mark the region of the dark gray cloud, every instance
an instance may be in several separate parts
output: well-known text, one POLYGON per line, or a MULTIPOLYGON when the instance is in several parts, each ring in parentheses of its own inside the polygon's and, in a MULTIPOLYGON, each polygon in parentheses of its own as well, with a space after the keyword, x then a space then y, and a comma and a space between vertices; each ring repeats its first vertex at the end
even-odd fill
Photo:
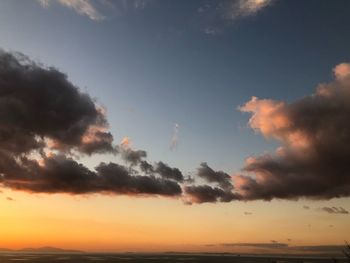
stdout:
POLYGON ((119 152, 120 152, 123 159, 132 166, 140 165, 143 160, 143 159, 147 157, 147 152, 143 150, 134 150, 130 148, 120 147, 119 148, 119 152))
POLYGON ((314 199, 326 199, 350 196, 350 169, 348 162, 350 155, 350 104, 350 64, 340 64, 334 69, 335 82, 320 85, 314 94, 291 103, 287 103, 270 100, 262 100, 254 98, 239 109, 243 111, 252 113, 249 123, 252 128, 267 137, 275 138, 283 145, 274 153, 248 158, 243 171, 246 175, 236 175, 235 180, 235 188, 245 200, 254 200, 258 199, 269 200, 276 198, 285 199, 297 199, 302 197, 314 199))
POLYGON ((231 189, 233 188, 231 178, 229 175, 221 171, 215 171, 206 164, 208 163, 203 162, 198 169, 198 174, 197 172, 198 177, 205 179, 207 182, 212 183, 218 183, 221 188, 226 189, 231 189))
POLYGON ((0 50, 0 146, 2 150, 17 155, 44 148, 44 146, 69 150, 74 149, 80 152, 90 154, 97 152, 113 152, 112 141, 114 137, 107 131, 108 125, 103 109, 99 108, 87 94, 80 92, 78 88, 71 83, 65 74, 52 67, 45 67, 34 62, 22 54, 18 53, 8 53, 0 50), (44 139, 51 140, 50 145, 44 139))
POLYGON ((349 212, 345 209, 342 207, 324 207, 320 208, 320 210, 331 214, 349 214, 349 212))
POLYGON ((0 51, 0 183, 3 187, 35 193, 58 193, 81 194, 101 193, 110 194, 145 195, 179 196, 182 192, 180 185, 164 176, 160 177, 140 174, 135 170, 113 163, 106 164, 101 162, 93 171, 71 157, 80 154, 111 153, 115 154, 119 150, 122 158, 133 166, 143 163, 145 167, 147 152, 116 147, 112 143, 114 138, 108 130, 108 125, 104 109, 98 107, 88 94, 82 93, 75 85, 70 82, 65 74, 52 67, 46 67, 32 61, 22 54, 0 51))
POLYGON ((2 177, 2 184, 6 187, 10 187, 11 189, 22 190, 35 193, 58 193, 81 194, 101 193, 110 194, 145 195, 153 195, 176 196, 181 194, 181 188, 176 182, 151 176, 144 176, 131 173, 128 168, 115 163, 102 163, 97 166, 95 172, 74 160, 63 155, 46 158, 43 161, 43 165, 39 165, 34 161, 24 159, 22 165, 18 168, 20 173, 8 174, 2 177))
POLYGON ((148 162, 144 160, 142 160, 139 164, 141 171, 147 174, 152 174, 154 173, 154 169, 153 165, 148 162))
POLYGON ((179 182, 183 182, 184 180, 184 178, 182 173, 178 168, 174 168, 170 167, 166 164, 162 162, 158 162, 154 171, 164 178, 171 179, 179 182))
POLYGON ((186 194, 187 198, 187 203, 191 203, 189 204, 195 203, 199 204, 200 203, 206 203, 211 202, 209 203, 222 202, 229 202, 235 200, 237 200, 238 196, 231 192, 232 191, 221 189, 223 188, 214 187, 207 185, 192 185, 190 186, 185 186, 184 190, 186 194))

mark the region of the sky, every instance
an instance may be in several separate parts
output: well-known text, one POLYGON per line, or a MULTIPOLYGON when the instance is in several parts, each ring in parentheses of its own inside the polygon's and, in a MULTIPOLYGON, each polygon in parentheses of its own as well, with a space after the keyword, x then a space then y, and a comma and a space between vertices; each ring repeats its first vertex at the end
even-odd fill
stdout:
POLYGON ((349 50, 350 2, 346 0, 220 0, 216 1, 202 0, 181 1, 167 0, 1 0, 0 6, 0 203, 2 210, 0 217, 0 247, 15 248, 49 246, 96 251, 185 251, 306 252, 334 249, 350 238, 348 231, 350 227, 349 212, 350 181, 348 164, 350 136, 350 54, 349 50))

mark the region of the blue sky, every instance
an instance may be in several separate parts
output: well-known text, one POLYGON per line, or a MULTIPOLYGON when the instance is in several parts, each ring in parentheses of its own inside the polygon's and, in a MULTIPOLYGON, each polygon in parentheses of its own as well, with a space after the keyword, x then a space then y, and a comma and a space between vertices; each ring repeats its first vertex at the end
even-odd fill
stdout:
MULTIPOLYGON (((276 145, 273 141, 267 141, 247 127, 248 116, 238 111, 237 107, 249 100, 252 96, 290 101, 312 93, 317 84, 332 79, 331 69, 337 64, 349 60, 349 39, 348 34, 350 19, 346 11, 350 6, 350 2, 338 0, 329 6, 329 1, 317 0, 303 1, 277 0, 249 15, 243 15, 230 19, 218 12, 215 5, 226 4, 231 1, 178 1, 164 0, 144 1, 142 6, 136 8, 133 1, 115 1, 109 6, 92 0, 103 19, 95 19, 51 0, 46 8, 37 1, 4 0, 0 2, 0 46, 6 50, 20 51, 47 65, 54 65, 67 74, 76 85, 92 94, 107 110, 112 132, 117 142, 126 136, 130 137, 135 148, 146 149, 151 160, 163 160, 188 172, 195 170, 200 162, 206 161, 214 167, 231 173, 240 169, 246 157, 274 149, 276 145), (175 122, 179 124, 179 145, 173 152, 169 148, 175 122), (215 29, 210 34, 208 29, 215 29)), ((98 158, 115 158, 103 156, 98 158)))

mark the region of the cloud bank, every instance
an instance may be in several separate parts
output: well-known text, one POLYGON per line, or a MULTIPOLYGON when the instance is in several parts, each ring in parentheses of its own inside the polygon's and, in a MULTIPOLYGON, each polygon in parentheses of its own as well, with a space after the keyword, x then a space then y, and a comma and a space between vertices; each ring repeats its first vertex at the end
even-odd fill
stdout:
MULTIPOLYGON (((23 54, 0 51, 0 182, 3 187, 35 193, 53 193, 86 194, 97 193, 108 194, 149 195, 178 196, 183 192, 176 180, 169 180, 172 176, 166 176, 168 171, 162 172, 162 176, 148 175, 143 175, 133 168, 141 162, 147 155, 145 151, 135 151, 129 148, 113 145, 113 136, 108 130, 108 124, 105 110, 98 106, 88 94, 82 92, 68 80, 67 76, 53 67, 46 67, 32 61, 23 54), (131 167, 127 167, 114 163, 100 163, 93 171, 77 161, 72 157, 82 155, 92 155, 100 153, 119 154, 131 167)), ((173 173, 175 171, 164 164, 173 173)))
POLYGON ((251 113, 249 124, 252 129, 266 137, 276 139, 281 143, 281 147, 277 149, 275 153, 270 153, 248 158, 242 172, 249 175, 236 175, 234 179, 236 189, 245 200, 255 200, 259 199, 270 200, 275 198, 288 199, 295 199, 303 197, 314 199, 327 199, 350 196, 350 170, 348 164, 348 160, 350 156, 350 110, 350 65, 343 63, 334 68, 335 80, 330 83, 318 85, 315 93, 292 103, 288 103, 266 99, 259 99, 255 97, 239 108, 243 112, 251 113))
MULTIPOLYGON (((131 148, 129 138, 124 138, 120 145, 114 145, 106 115, 106 110, 101 107, 87 94, 70 82, 67 76, 54 67, 47 67, 32 61, 23 54, 0 51, 0 186, 34 193, 103 194, 122 194, 138 196, 168 196, 180 198, 187 204, 258 200, 309 198, 327 200, 327 199, 350 196, 350 169, 348 165, 350 137, 350 64, 343 63, 334 68, 335 81, 318 86, 315 93, 294 102, 288 103, 266 99, 253 98, 238 109, 251 114, 249 122, 250 127, 264 136, 278 140, 282 145, 274 152, 248 158, 240 174, 230 175, 222 171, 215 171, 206 162, 201 163, 194 177, 188 180, 179 169, 161 161, 152 163, 147 160, 147 152, 131 148), (117 154, 124 160, 125 165, 114 163, 100 163, 92 170, 75 160, 78 155, 117 154)), ((341 207, 324 207, 323 211, 336 214, 344 214, 349 212, 341 207)))

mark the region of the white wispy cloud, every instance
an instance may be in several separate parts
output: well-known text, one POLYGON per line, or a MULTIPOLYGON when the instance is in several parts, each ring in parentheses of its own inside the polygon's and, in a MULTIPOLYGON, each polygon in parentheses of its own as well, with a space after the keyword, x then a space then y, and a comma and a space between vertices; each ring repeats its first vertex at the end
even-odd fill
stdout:
POLYGON ((242 18, 245 17, 255 15, 260 11, 265 8, 272 4, 275 0, 232 0, 226 9, 225 16, 225 18, 232 19, 242 18))
POLYGON ((96 21, 100 21, 106 19, 109 15, 113 14, 121 14, 133 10, 141 10, 145 8, 148 3, 153 0, 36 0, 45 8, 49 8, 53 2, 74 10, 78 14, 86 16, 90 19, 96 21))
POLYGON ((176 149, 178 144, 178 138, 179 128, 180 128, 179 124, 175 123, 174 125, 173 134, 171 139, 171 143, 170 148, 172 150, 176 149))
MULTIPOLYGON (((69 8, 74 10, 76 12, 81 15, 84 15, 88 17, 92 20, 98 21, 101 20, 105 19, 105 18, 97 9, 94 4, 91 0, 54 0, 58 3, 69 8)), ((38 0, 41 5, 46 8, 48 8, 53 0, 38 0)), ((103 1, 96 1, 101 3, 103 1)))

